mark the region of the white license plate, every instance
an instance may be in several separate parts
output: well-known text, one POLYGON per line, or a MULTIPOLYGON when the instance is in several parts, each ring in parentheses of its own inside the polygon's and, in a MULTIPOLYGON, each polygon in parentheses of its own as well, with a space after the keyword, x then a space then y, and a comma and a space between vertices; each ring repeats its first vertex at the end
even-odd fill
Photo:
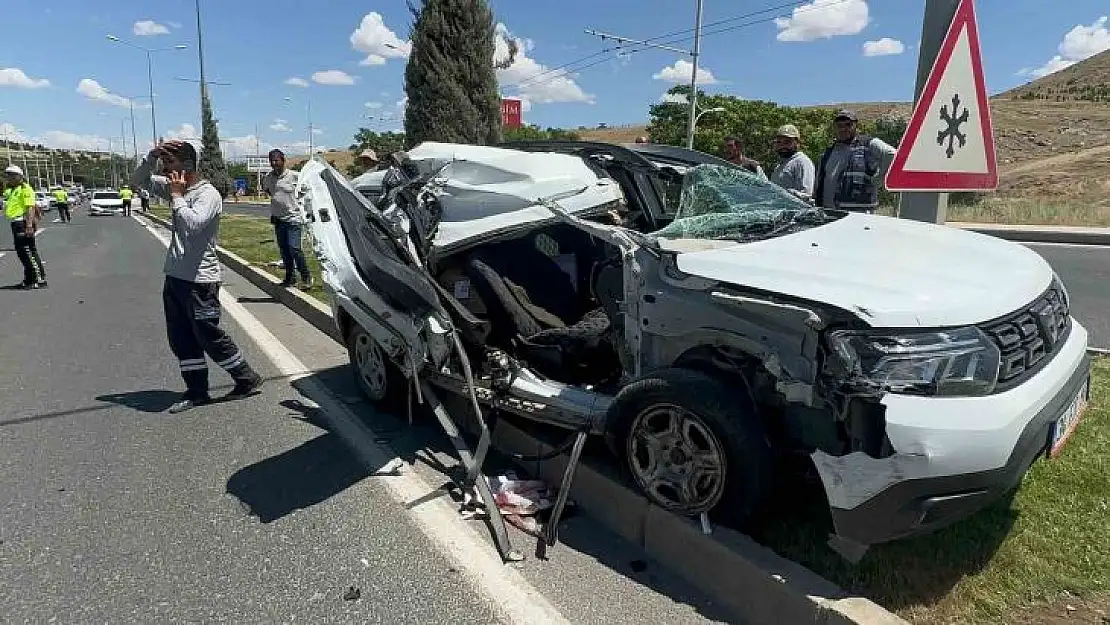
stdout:
POLYGON ((1052 430, 1052 437, 1049 452, 1049 458, 1055 458, 1070 439, 1083 415, 1088 405, 1089 387, 1089 378, 1080 389, 1076 396, 1061 415, 1057 419, 1052 430))

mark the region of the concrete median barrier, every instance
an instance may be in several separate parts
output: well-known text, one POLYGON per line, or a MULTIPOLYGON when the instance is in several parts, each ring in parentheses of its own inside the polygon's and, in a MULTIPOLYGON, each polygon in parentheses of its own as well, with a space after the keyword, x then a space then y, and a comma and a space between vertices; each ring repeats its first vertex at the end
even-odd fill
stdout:
POLYGON ((1054 243, 1096 245, 1102 246, 1110 245, 1110 228, 1034 225, 1018 225, 948 222, 949 226, 972 231, 1016 242, 1033 243, 1054 243))

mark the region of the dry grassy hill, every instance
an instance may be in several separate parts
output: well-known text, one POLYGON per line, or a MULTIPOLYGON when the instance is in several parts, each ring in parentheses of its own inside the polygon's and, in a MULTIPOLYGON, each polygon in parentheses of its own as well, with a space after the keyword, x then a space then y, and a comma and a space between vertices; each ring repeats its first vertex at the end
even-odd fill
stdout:
POLYGON ((1004 93, 1000 97, 1018 99, 1062 101, 1088 101, 1110 103, 1110 49, 1079 63, 1004 93))

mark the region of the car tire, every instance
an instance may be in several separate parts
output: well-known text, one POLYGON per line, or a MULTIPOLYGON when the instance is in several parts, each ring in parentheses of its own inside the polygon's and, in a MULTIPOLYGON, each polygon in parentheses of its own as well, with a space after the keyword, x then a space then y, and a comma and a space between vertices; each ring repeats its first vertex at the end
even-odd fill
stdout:
POLYGON ((685 369, 671 368, 657 371, 630 383, 619 391, 610 409, 606 435, 611 448, 617 451, 634 482, 652 503, 674 513, 687 516, 708 512, 715 518, 733 526, 741 526, 753 519, 763 500, 772 476, 772 450, 754 404, 747 394, 706 373, 685 369))
POLYGON ((385 354, 375 339, 364 329, 356 324, 348 334, 347 343, 350 364, 353 376, 361 392, 370 402, 383 409, 391 411, 403 408, 408 398, 407 380, 396 366, 385 354))

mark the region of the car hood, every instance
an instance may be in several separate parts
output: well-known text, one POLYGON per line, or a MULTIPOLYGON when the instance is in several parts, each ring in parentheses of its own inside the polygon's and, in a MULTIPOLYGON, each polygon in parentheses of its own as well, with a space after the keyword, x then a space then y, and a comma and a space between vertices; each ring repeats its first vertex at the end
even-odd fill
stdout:
POLYGON ((664 246, 678 251, 677 267, 688 274, 832 305, 854 313, 873 327, 941 327, 974 324, 998 318, 1031 303, 1050 285, 1055 273, 1042 256, 1022 245, 955 228, 888 217, 853 213, 834 222, 783 236, 750 243, 698 242, 703 249, 696 249, 686 241, 672 241, 664 246))
POLYGON ((108 206, 122 206, 123 200, 121 199, 95 199, 91 201, 91 205, 108 206))

